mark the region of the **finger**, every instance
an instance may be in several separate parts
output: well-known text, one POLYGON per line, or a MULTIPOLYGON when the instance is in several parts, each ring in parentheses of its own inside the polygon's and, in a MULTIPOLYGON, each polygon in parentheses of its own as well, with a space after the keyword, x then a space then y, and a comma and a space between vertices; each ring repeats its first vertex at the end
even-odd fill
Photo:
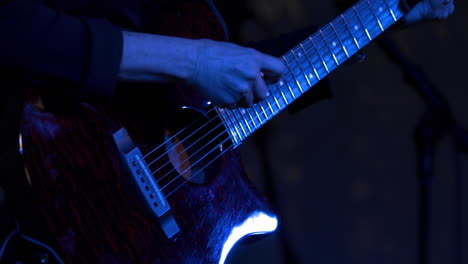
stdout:
POLYGON ((427 19, 428 14, 430 9, 429 3, 425 1, 419 1, 403 18, 404 21, 409 24, 418 22, 424 20, 422 19, 427 19))
POLYGON ((254 101, 253 88, 252 86, 255 84, 253 84, 244 91, 238 103, 238 106, 241 107, 247 108, 252 106, 254 101))
POLYGON ((273 84, 277 82, 281 79, 282 75, 275 75, 268 72, 264 73, 263 74, 263 79, 266 84, 273 84))
POLYGON ((266 85, 264 80, 260 74, 259 74, 256 80, 256 82, 253 91, 254 97, 254 101, 255 103, 265 99, 268 89, 266 85))
POLYGON ((286 69, 286 66, 282 60, 276 57, 270 56, 271 55, 262 54, 262 58, 260 62, 260 66, 261 70, 265 75, 272 76, 279 76, 283 74, 286 69))
POLYGON ((443 2, 443 11, 441 13, 438 18, 443 19, 447 19, 452 13, 453 15, 454 9, 455 11, 454 1, 449 0, 445 0, 447 1, 443 2))

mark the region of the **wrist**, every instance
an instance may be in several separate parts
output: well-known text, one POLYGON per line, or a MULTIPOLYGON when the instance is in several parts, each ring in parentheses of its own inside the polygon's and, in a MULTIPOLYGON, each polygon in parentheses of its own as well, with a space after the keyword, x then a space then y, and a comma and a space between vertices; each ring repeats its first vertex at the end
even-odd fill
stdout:
POLYGON ((198 56, 201 43, 197 40, 133 32, 123 32, 124 45, 123 46, 123 54, 119 74, 121 80, 156 82, 165 81, 188 81, 194 76, 196 72, 198 56))

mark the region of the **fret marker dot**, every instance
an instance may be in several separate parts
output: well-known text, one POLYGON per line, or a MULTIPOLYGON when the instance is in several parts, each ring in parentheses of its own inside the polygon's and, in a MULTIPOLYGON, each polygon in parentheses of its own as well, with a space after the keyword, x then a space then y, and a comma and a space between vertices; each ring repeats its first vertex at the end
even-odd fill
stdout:
POLYGON ((359 28, 356 24, 354 27, 354 30, 358 30, 359 28))
POLYGON ((285 84, 283 83, 285 82, 281 81, 279 82, 280 86, 283 86, 285 84))
POLYGON ((314 77, 312 73, 309 73, 308 77, 309 75, 309 79, 313 79, 314 77))
POLYGON ((334 40, 332 43, 333 47, 336 47, 337 44, 334 40))
POLYGON ((381 8, 380 6, 378 10, 380 11, 378 12, 380 12, 384 11, 383 10, 382 6, 381 8))
POLYGON ((301 57, 302 55, 301 51, 300 53, 299 51, 298 56, 301 57))
POLYGON ((246 112, 245 108, 244 110, 243 108, 241 111, 242 114, 245 114, 246 112))
POLYGON ((267 91, 266 96, 270 96, 270 92, 267 91))

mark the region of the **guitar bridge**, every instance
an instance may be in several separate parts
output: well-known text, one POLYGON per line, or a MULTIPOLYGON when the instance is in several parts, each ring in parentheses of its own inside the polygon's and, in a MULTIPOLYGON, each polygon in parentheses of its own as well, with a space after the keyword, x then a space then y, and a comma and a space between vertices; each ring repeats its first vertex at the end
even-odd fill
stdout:
POLYGON ((171 238, 180 231, 180 230, 173 216, 170 211, 170 206, 165 198, 158 185, 149 171, 147 165, 139 148, 134 144, 125 128, 122 128, 113 134, 114 140, 125 161, 126 165, 129 170, 133 180, 143 197, 146 204, 154 214, 158 220, 167 238, 171 238))

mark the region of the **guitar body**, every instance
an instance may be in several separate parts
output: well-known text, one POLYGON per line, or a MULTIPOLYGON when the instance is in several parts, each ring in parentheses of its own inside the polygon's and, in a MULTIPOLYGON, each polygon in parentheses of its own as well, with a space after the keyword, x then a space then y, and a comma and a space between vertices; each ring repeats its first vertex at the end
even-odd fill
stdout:
MULTIPOLYGON (((275 85, 270 86, 270 94, 262 101, 243 111, 219 109, 225 128, 216 123, 216 111, 207 110, 207 104, 186 87, 156 87, 140 84, 120 84, 112 105, 61 103, 62 111, 38 107, 33 99, 25 105, 21 131, 23 139, 23 155, 40 213, 67 263, 75 264, 92 263, 145 263, 223 263, 230 249, 236 241, 247 235, 272 232, 277 227, 277 220, 265 199, 256 192, 245 176, 237 151, 229 150, 229 137, 237 145, 260 126, 273 117, 402 17, 405 12, 399 8, 399 0, 375 1, 362 0, 285 54, 283 58, 290 68, 275 85), (133 144, 120 144, 115 136, 124 126, 133 144), (137 147, 146 157, 134 152, 125 152, 123 146, 137 147), (198 111, 184 111, 178 114, 182 106, 188 106, 198 111), (148 164, 140 164, 140 170, 133 170, 141 160, 145 160, 148 164), (198 124, 204 117, 208 126, 198 124), (155 189, 161 190, 156 197, 151 192, 155 189), (130 163, 128 153, 134 155, 130 163), (165 200, 153 201, 164 196, 165 200)), ((146 17, 147 32, 195 38, 209 38, 223 41, 225 34, 209 0, 183 1, 163 12, 165 16, 146 17)))
MULTIPOLYGON (((168 136, 172 135, 199 116, 206 118, 208 114, 205 102, 191 93, 187 87, 176 87, 169 97, 178 99, 169 105, 164 103, 167 99, 161 91, 165 89, 122 85, 122 93, 116 96, 114 104, 67 104, 66 110, 54 108, 41 108, 31 100, 25 106, 21 130, 23 146, 23 156, 41 217, 52 235, 65 262, 73 264, 94 263, 146 263, 222 263, 235 242, 244 236, 255 233, 268 233, 276 228, 276 218, 267 202, 254 188, 245 176, 237 150, 211 153, 215 162, 207 162, 202 177, 189 180, 177 174, 177 162, 166 155, 150 167, 155 179, 164 178, 169 171, 173 181, 165 180, 159 183, 170 207, 170 211, 180 230, 170 238, 165 235, 157 218, 145 204, 142 195, 134 183, 113 137, 118 129, 125 127, 135 144, 144 154, 161 145, 168 136), (178 114, 178 109, 187 105, 198 111, 186 110, 178 114), (248 223, 253 224, 246 232, 241 229, 248 223), (143 90, 149 94, 134 95, 143 90)), ((200 0, 178 6, 177 12, 190 12, 194 21, 211 21, 207 24, 192 24, 190 32, 214 32, 215 36, 198 36, 193 34, 187 37, 209 37, 222 39, 223 34, 219 23, 209 24, 217 19, 205 2, 200 0)), ((192 157, 186 142, 182 151, 188 151, 187 157, 192 157)), ((175 16, 168 16, 165 21, 170 24, 175 16)), ((182 32, 187 28, 179 25, 182 32)), ((159 156, 158 151, 151 156, 159 156)))

